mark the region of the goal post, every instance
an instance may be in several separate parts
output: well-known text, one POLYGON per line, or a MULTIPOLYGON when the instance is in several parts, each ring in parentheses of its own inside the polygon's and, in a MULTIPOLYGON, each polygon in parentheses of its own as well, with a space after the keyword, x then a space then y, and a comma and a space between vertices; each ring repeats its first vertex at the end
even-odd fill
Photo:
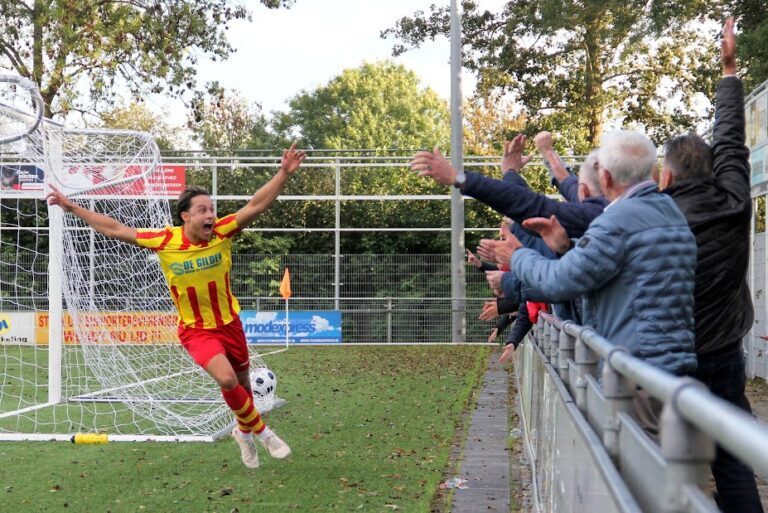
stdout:
MULTIPOLYGON (((0 75, 0 167, 3 177, 0 199, 0 369, 5 378, 0 387, 0 440, 69 440, 74 433, 108 433, 111 440, 137 440, 210 441, 227 434, 234 420, 215 383, 182 349, 176 334, 176 313, 157 257, 150 251, 101 236, 73 215, 44 203, 48 184, 53 184, 76 202, 133 227, 161 228, 172 223, 170 185, 162 171, 159 150, 149 133, 118 130, 69 130, 44 118, 34 121, 43 106, 35 87, 0 75)), ((255 400, 260 411, 268 411, 276 404, 273 394, 255 400)), ((260 355, 252 351, 251 362, 254 367, 266 366, 260 355)))

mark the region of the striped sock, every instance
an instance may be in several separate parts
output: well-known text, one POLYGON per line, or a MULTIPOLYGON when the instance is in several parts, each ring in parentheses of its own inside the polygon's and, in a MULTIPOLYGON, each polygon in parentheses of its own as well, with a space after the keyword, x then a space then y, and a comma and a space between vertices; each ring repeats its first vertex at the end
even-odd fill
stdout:
POLYGON ((255 407, 251 393, 239 384, 234 389, 228 390, 222 389, 222 394, 226 403, 235 414, 239 429, 244 433, 249 433, 253 432, 258 434, 264 431, 265 425, 258 411, 255 407))

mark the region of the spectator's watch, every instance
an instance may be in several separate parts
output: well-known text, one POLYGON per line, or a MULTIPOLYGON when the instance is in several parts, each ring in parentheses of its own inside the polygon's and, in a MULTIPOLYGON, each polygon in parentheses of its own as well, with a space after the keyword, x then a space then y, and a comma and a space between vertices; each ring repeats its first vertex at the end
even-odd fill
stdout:
POLYGON ((455 180, 452 186, 460 189, 463 189, 463 187, 466 181, 466 175, 462 172, 461 172, 456 175, 455 180))

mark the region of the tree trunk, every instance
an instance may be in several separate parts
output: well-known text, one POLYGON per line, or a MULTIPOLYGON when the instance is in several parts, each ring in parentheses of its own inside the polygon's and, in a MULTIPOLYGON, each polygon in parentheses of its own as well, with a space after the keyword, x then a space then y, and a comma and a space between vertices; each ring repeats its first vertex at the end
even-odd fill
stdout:
POLYGON ((51 91, 50 87, 44 91, 43 86, 44 65, 43 54, 43 43, 45 18, 44 14, 46 9, 43 0, 35 0, 32 12, 33 33, 32 72, 32 77, 30 77, 37 85, 45 104, 44 109, 44 116, 48 118, 52 117, 51 103, 57 92, 58 91, 51 91))
POLYGON ((586 57, 584 103, 587 119, 588 141, 591 147, 598 147, 603 127, 603 117, 605 106, 605 96, 602 91, 603 71, 601 60, 602 52, 601 42, 599 38, 602 28, 599 18, 590 29, 586 30, 585 42, 586 57))

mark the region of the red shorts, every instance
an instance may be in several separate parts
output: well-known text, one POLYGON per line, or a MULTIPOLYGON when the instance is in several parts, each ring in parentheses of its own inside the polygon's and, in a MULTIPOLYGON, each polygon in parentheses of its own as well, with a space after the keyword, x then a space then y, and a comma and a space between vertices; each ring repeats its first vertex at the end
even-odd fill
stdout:
POLYGON ((224 354, 230 362, 236 372, 248 370, 249 364, 249 354, 242 324, 238 315, 231 323, 219 328, 203 329, 179 326, 178 333, 181 343, 197 364, 204 368, 213 357, 219 354, 224 354))

